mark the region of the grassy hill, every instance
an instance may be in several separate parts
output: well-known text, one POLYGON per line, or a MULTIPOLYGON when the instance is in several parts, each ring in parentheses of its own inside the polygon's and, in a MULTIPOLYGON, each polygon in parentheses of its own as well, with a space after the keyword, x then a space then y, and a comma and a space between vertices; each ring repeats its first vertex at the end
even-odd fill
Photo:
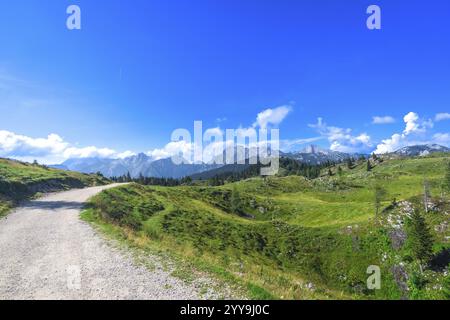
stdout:
POLYGON ((19 201, 35 196, 40 193, 65 190, 71 188, 79 188, 87 186, 106 184, 108 180, 100 176, 82 174, 74 172, 60 170, 48 168, 44 166, 0 158, 0 216, 4 214, 19 201))
POLYGON ((429 157, 404 159, 372 160, 370 172, 365 161, 361 160, 349 168, 345 165, 324 170, 319 178, 310 180, 297 176, 254 178, 217 187, 188 186, 176 187, 153 187, 133 184, 105 191, 92 199, 92 207, 84 213, 84 218, 137 247, 167 252, 198 268, 202 268, 245 286, 251 298, 312 299, 399 299, 403 298, 434 299, 447 298, 449 278, 443 271, 448 263, 449 243, 448 227, 450 207, 449 197, 441 187, 449 157, 443 154, 429 157), (408 238, 409 215, 414 210, 422 212, 434 238, 434 257, 432 265, 423 273, 418 274, 418 264, 412 256, 408 238), (380 290, 367 290, 367 269, 371 264, 381 267, 382 284, 380 290), (429 213, 425 213, 422 198, 425 179, 429 183, 431 196, 429 213), (376 185, 384 188, 380 213, 376 215, 374 196, 376 185))

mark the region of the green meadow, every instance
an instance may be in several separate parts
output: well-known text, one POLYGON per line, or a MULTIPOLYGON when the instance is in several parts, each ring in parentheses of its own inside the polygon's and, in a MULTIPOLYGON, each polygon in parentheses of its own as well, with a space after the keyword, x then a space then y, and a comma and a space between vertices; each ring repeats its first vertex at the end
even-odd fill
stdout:
POLYGON ((299 176, 281 176, 249 179, 216 187, 202 186, 157 187, 132 184, 104 191, 91 200, 90 208, 83 213, 84 218, 131 245, 154 252, 163 252, 177 258, 182 265, 207 271, 236 284, 252 299, 448 299, 448 278, 443 271, 427 267, 418 280, 418 264, 412 256, 407 239, 396 245, 396 237, 407 238, 408 217, 403 210, 405 202, 424 216, 434 239, 433 253, 437 256, 449 250, 447 222, 450 210, 449 195, 443 190, 443 182, 449 157, 443 155, 405 159, 372 159, 372 169, 368 172, 366 161, 360 161, 350 168, 343 164, 331 168, 331 173, 325 169, 319 178, 310 180, 299 176), (367 268, 373 264, 381 268, 381 289, 373 290, 367 288, 367 268), (433 209, 425 214, 422 199, 425 179, 429 184, 433 209), (381 186, 384 190, 378 215, 375 206, 375 186, 381 186), (391 221, 402 221, 400 228, 391 221))

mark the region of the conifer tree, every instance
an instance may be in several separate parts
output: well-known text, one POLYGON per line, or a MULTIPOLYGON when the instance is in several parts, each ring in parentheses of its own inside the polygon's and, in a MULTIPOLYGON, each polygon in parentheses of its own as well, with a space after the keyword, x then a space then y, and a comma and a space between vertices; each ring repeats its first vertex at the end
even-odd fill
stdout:
POLYGON ((354 162, 352 158, 348 158, 347 162, 347 166, 349 169, 353 169, 354 165, 354 162))
POLYGON ((235 186, 232 191, 230 202, 231 202, 231 209, 232 213, 237 214, 241 214, 242 210, 242 205, 240 196, 239 192, 235 186))
POLYGON ((386 191, 384 188, 377 184, 375 187, 374 194, 374 202, 376 213, 377 217, 378 215, 381 207, 381 203, 386 195, 386 191))
POLYGON ((408 233, 409 245, 412 252, 413 257, 420 262, 421 271, 423 265, 429 262, 433 254, 432 247, 433 249, 433 238, 424 217, 416 210, 412 214, 410 222, 408 228, 407 227, 408 233))
POLYGON ((424 206, 425 212, 428 213, 428 205, 430 197, 431 197, 430 192, 430 187, 429 182, 428 180, 424 180, 423 187, 424 185, 424 192, 423 196, 424 206))

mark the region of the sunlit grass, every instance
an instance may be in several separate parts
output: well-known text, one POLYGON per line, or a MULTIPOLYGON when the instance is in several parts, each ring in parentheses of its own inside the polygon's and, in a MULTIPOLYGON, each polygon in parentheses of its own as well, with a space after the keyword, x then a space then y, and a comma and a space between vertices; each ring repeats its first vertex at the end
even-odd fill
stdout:
MULTIPOLYGON (((210 271, 246 288, 248 296, 256 298, 305 299, 378 299, 383 298, 400 299, 402 295, 391 274, 392 261, 381 258, 387 253, 394 257, 408 254, 393 251, 386 228, 380 226, 379 217, 375 217, 374 186, 379 185, 386 189, 386 195, 382 202, 382 210, 394 201, 420 199, 425 179, 430 180, 433 195, 440 195, 440 183, 444 174, 445 156, 417 159, 391 160, 377 163, 369 173, 364 162, 349 170, 343 165, 343 175, 328 177, 326 171, 320 179, 310 180, 298 176, 262 178, 254 178, 218 187, 147 187, 134 184, 106 191, 92 199, 92 220, 105 227, 114 225, 117 230, 128 230, 122 237, 140 247, 162 252, 169 252, 185 263, 210 271), (384 285, 381 290, 373 292, 366 289, 366 270, 369 265, 379 265, 384 275, 384 285), (233 189, 240 193, 245 216, 233 214, 230 208, 230 196, 233 189)), ((442 218, 426 217, 432 225, 442 222, 442 218)), ((412 202, 420 209, 420 203, 412 202)))

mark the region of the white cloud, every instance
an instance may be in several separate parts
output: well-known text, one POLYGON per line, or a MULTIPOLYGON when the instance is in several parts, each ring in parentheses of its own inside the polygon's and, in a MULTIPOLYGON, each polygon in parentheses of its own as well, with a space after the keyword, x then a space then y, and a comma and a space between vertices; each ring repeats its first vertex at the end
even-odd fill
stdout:
POLYGON ((292 110, 292 106, 281 106, 274 109, 267 109, 259 113, 257 116, 256 122, 253 124, 253 128, 258 126, 263 129, 266 129, 269 125, 273 125, 276 126, 280 124, 292 110))
POLYGON ((390 124, 395 123, 395 119, 393 117, 389 116, 374 116, 373 119, 372 124, 390 124))
POLYGON ((419 117, 417 113, 411 112, 404 116, 404 121, 406 125, 404 132, 405 135, 412 134, 410 133, 418 132, 422 131, 422 130, 417 122, 419 119, 419 117))
POLYGON ((127 151, 120 153, 117 154, 117 158, 123 159, 137 155, 136 153, 128 150, 127 151))
MULTIPOLYGON (((193 152, 193 143, 189 142, 181 140, 182 141, 172 142, 168 143, 165 147, 148 151, 146 154, 156 160, 163 159, 182 154, 185 155, 191 155, 193 152)), ((191 161, 190 157, 185 160, 191 161)))
POLYGON ((406 135, 398 134, 393 134, 391 138, 383 140, 382 141, 377 147, 375 151, 376 154, 383 154, 393 152, 405 146, 406 141, 405 136, 406 135))
POLYGON ((433 135, 433 140, 435 143, 448 145, 450 142, 450 134, 448 133, 437 133, 433 135))
POLYGON ((450 113, 437 113, 435 117, 435 121, 437 122, 445 120, 450 120, 450 113))
POLYGON ((50 154, 62 154, 69 144, 62 139, 58 134, 51 134, 46 138, 31 138, 23 135, 19 135, 9 131, 1 130, 0 133, 0 156, 44 156, 50 154))
POLYGON ((371 137, 367 133, 363 133, 356 136, 352 134, 352 129, 346 128, 341 128, 327 125, 322 118, 318 118, 317 124, 310 124, 309 127, 316 129, 323 137, 327 138, 330 144, 330 149, 334 151, 344 152, 349 153, 364 152, 372 147, 371 137))
POLYGON ((410 112, 404 116, 405 130, 401 133, 396 133, 391 136, 391 138, 385 139, 376 147, 375 153, 380 154, 394 152, 402 147, 420 144, 431 143, 438 143, 447 144, 446 137, 448 138, 448 134, 435 134, 432 139, 427 138, 426 134, 429 128, 433 128, 434 124, 432 120, 422 120, 416 112, 410 112))
POLYGON ((109 158, 116 157, 117 155, 116 151, 108 148, 98 148, 94 146, 91 146, 82 148, 73 147, 67 148, 63 153, 63 157, 68 159, 69 158, 87 158, 94 157, 105 158, 109 158))
POLYGON ((432 120, 420 120, 419 116, 417 113, 413 112, 409 112, 408 114, 404 116, 404 121, 406 125, 403 133, 406 135, 414 134, 419 133, 425 133, 427 129, 428 128, 432 128, 434 124, 433 124, 432 120))
POLYGON ((319 141, 324 139, 324 137, 320 136, 317 137, 307 138, 294 139, 290 140, 281 140, 280 143, 280 149, 285 152, 296 151, 297 147, 302 145, 309 144, 319 141))
POLYGON ((84 147, 76 147, 67 142, 57 134, 50 134, 45 138, 34 138, 17 134, 4 130, 0 130, 0 156, 5 157, 21 159, 36 159, 42 163, 47 163, 60 162, 70 158, 85 158, 90 157, 113 158, 122 158, 133 154, 130 150, 123 153, 119 153, 112 149, 106 148, 99 148, 94 146, 84 147))

